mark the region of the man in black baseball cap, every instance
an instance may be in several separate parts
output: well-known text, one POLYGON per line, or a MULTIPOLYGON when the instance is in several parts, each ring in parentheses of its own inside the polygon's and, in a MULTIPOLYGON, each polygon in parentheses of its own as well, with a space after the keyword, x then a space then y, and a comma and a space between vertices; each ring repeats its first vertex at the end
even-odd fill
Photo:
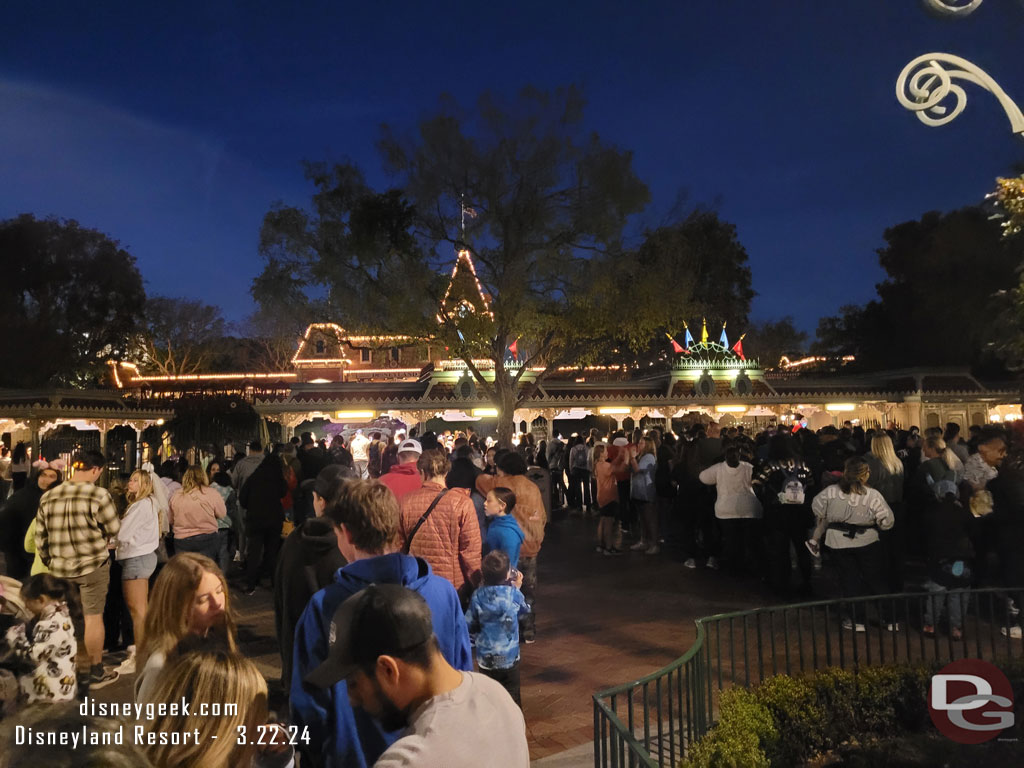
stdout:
POLYGON ((374 584, 347 599, 337 610, 330 626, 328 658, 305 677, 308 683, 325 688, 347 679, 360 667, 370 675, 380 656, 403 658, 411 654, 426 658, 427 645, 435 645, 431 614, 426 601, 416 592, 395 584, 374 584))
POLYGON ((328 657, 305 677, 306 684, 327 688, 345 679, 351 705, 365 711, 387 730, 406 729, 374 764, 375 768, 397 768, 414 764, 419 768, 475 768, 501 755, 501 766, 528 767, 529 757, 522 712, 502 686, 484 675, 456 670, 445 660, 433 632, 433 622, 428 604, 418 593, 396 584, 374 584, 349 598, 337 609, 331 622, 328 657))

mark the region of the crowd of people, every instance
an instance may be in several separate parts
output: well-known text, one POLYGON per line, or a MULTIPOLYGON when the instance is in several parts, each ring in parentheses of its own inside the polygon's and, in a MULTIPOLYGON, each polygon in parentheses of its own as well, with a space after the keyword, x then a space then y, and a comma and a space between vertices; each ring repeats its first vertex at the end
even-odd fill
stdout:
MULTIPOLYGON (((973 427, 965 440, 954 423, 944 430, 775 427, 752 434, 712 423, 697 423, 678 436, 662 428, 542 439, 519 435, 513 448, 498 448, 474 435, 361 435, 324 444, 307 432, 289 444, 249 443, 244 456, 168 461, 98 483, 108 464, 99 451, 80 451, 69 469, 58 462, 36 461, 0 511, 0 535, 8 575, 0 581, 4 656, 0 657, 0 699, 4 712, 41 729, 74 719, 69 706, 125 675, 133 675, 136 705, 188 699, 198 704, 237 703, 232 712, 190 723, 178 713, 144 719, 142 734, 195 732, 189 740, 144 739, 132 764, 162 766, 288 766, 300 754, 303 766, 478 766, 482 754, 504 754, 502 765, 528 765, 520 683, 521 646, 537 642, 538 564, 547 522, 557 510, 596 519, 592 548, 601 556, 657 557, 666 545, 684 553, 684 564, 764 580, 785 600, 811 597, 822 558, 836 571, 840 594, 848 597, 904 591, 908 560, 925 563, 924 590, 933 595, 968 585, 1024 584, 1015 552, 1024 530, 1024 444, 1018 431, 973 427), (239 648, 233 601, 266 587, 272 591, 287 711, 270 712, 266 679, 239 648), (116 668, 104 664, 104 651, 127 646, 129 656, 116 668)), ((966 599, 926 601, 924 633, 936 633, 944 620, 953 638, 962 637, 966 599)), ((1013 602, 1008 600, 1004 634, 1022 637, 1013 602)), ((852 610, 842 621, 850 631, 864 631, 867 617, 852 610)), ((889 631, 900 631, 899 616, 879 617, 889 631)))
MULTIPOLYGON (((605 555, 621 555, 623 534, 636 538, 630 549, 657 555, 660 530, 685 552, 685 568, 725 569, 733 575, 761 578, 783 600, 815 597, 814 572, 828 562, 843 597, 890 594, 922 588, 935 596, 924 603, 924 634, 933 636, 947 601, 951 607, 945 619, 951 638, 962 639, 966 599, 958 593, 945 600, 945 592, 975 586, 1020 586, 1024 575, 1015 553, 1024 536, 1024 434, 1017 421, 1010 425, 972 426, 966 438, 954 422, 942 428, 867 429, 848 423, 816 431, 782 425, 749 435, 742 426, 724 429, 713 423, 695 425, 679 438, 654 427, 645 434, 612 434, 610 447, 596 440, 590 454, 598 523, 596 551, 605 555), (925 578, 907 582, 907 562, 921 563, 925 578)), ((1008 598, 1002 633, 1020 639, 1019 606, 1008 598)), ((853 631, 866 631, 866 618, 852 609, 842 624, 853 631)), ((901 630, 898 616, 882 615, 879 621, 890 631, 901 630)))
POLYGON ((306 433, 292 443, 266 447, 254 441, 237 460, 212 455, 196 463, 168 461, 99 483, 108 465, 100 451, 80 451, 69 468, 40 460, 0 512, 7 577, 0 584, 4 640, 0 668, 0 703, 20 723, 38 721, 34 708, 51 708, 36 729, 66 721, 72 704, 130 674, 135 705, 178 700, 239 704, 229 716, 202 720, 191 738, 168 743, 157 734, 192 730, 182 717, 147 718, 138 766, 289 766, 300 752, 304 765, 471 765, 479 751, 500 748, 514 766, 529 764, 519 690, 519 626, 531 609, 522 589, 536 588, 536 562, 547 513, 537 485, 517 497, 511 488, 526 474, 523 458, 515 453, 490 473, 510 480, 479 491, 475 481, 485 475, 481 453, 468 473, 461 442, 450 454, 432 433, 417 439, 366 439, 364 467, 357 439, 324 447, 306 433), (269 713, 266 681, 239 649, 230 595, 249 596, 265 585, 272 590, 288 711, 269 713), (367 632, 348 650, 339 649, 339 612, 372 596, 372 610, 358 612, 367 632), (462 739, 460 762, 453 761, 451 737, 469 714, 482 728, 477 741, 462 739), (103 663, 104 651, 127 646, 128 656, 117 668, 103 663), (461 471, 473 487, 448 487, 461 471), (245 730, 260 738, 233 739, 245 730), (479 671, 474 671, 472 628, 479 671), (480 523, 493 518, 493 531, 480 523))

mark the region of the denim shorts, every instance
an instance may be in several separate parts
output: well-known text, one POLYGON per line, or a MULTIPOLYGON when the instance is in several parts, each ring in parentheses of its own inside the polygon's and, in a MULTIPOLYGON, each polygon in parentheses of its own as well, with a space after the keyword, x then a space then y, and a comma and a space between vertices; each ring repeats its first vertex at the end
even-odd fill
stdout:
POLYGON ((158 560, 157 553, 153 552, 145 555, 127 558, 119 561, 122 569, 122 581, 141 579, 147 579, 152 575, 156 568, 158 560))

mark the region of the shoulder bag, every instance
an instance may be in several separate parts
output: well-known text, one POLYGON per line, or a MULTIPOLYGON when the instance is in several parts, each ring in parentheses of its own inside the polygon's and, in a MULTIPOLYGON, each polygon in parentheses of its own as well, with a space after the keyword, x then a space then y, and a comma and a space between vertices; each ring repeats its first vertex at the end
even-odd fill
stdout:
POLYGON ((445 488, 434 499, 412 529, 406 541, 403 551, 404 555, 409 553, 413 539, 418 531, 426 521, 443 497, 445 496, 449 489, 445 488))

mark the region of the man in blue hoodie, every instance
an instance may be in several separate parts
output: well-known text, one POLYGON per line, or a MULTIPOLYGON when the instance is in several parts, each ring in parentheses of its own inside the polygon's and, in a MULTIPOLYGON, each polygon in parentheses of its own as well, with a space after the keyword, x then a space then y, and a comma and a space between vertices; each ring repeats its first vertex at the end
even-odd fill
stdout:
POLYGON ((395 546, 399 514, 399 504, 389 489, 376 481, 352 481, 345 485, 328 505, 324 516, 334 524, 339 548, 350 564, 338 570, 333 583, 314 594, 299 621, 295 635, 293 674, 290 691, 292 724, 309 729, 310 743, 299 747, 305 764, 330 768, 369 767, 400 736, 401 731, 386 732, 363 709, 352 709, 344 680, 324 690, 308 683, 304 679, 328 657, 331 619, 343 601, 372 584, 399 584, 420 593, 430 607, 434 628, 444 658, 457 670, 472 671, 473 665, 468 632, 457 593, 449 581, 433 574, 424 560, 397 552, 395 546))

